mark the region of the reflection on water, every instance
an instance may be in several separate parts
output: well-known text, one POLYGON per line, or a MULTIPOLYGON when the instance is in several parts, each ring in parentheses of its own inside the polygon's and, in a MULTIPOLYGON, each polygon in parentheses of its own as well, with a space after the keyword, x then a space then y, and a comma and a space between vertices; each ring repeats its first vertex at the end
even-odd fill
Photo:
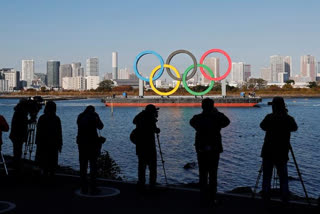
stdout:
MULTIPOLYGON (((267 105, 268 100, 264 100, 260 108, 220 108, 219 110, 230 118, 231 124, 222 131, 224 151, 221 156, 219 168, 219 191, 226 191, 238 186, 254 186, 261 162, 260 153, 265 133, 258 126, 267 113, 271 113, 271 107, 267 105)), ((78 153, 75 139, 77 130, 76 121, 77 116, 88 105, 94 105, 105 125, 102 134, 108 139, 102 148, 108 150, 120 167, 123 175, 126 179, 135 181, 137 177, 137 159, 135 153, 135 146, 129 141, 129 134, 134 127, 131 120, 144 108, 115 108, 112 116, 110 109, 105 107, 99 100, 91 99, 89 100, 63 101, 57 101, 57 113, 61 118, 63 129, 63 138, 64 142, 63 151, 59 160, 60 164, 71 166, 78 169, 78 153)), ((194 142, 195 132, 189 122, 193 115, 201 112, 201 108, 163 108, 159 110, 158 126, 161 130, 160 140, 164 156, 168 179, 170 183, 182 183, 197 182, 198 169, 185 170, 183 166, 189 162, 196 162, 196 154, 194 148, 194 142)), ((290 113, 296 120, 299 126, 298 132, 292 134, 292 145, 308 191, 312 197, 317 197, 320 193, 320 147, 318 143, 320 136, 318 121, 320 99, 288 99, 286 102, 290 113)), ((13 113, 13 108, 18 100, 0 100, 0 111, 10 123, 13 113)), ((299 181, 290 181, 291 191, 304 195, 299 181)), ((3 137, 5 142, 3 148, 6 153, 12 154, 11 142, 7 139, 9 134, 5 133, 3 137)), ((291 159, 289 165, 289 176, 298 177, 291 159)), ((164 183, 163 173, 160 160, 158 164, 159 183, 164 183)))

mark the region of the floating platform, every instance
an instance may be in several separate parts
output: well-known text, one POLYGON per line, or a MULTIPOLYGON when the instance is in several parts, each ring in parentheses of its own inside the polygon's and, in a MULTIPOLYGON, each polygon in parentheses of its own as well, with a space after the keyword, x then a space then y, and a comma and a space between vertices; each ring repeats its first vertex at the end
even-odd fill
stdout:
POLYGON ((107 107, 144 107, 148 104, 153 104, 159 107, 201 107, 201 103, 204 98, 213 98, 216 107, 253 107, 258 105, 263 100, 259 97, 252 98, 246 97, 211 97, 207 96, 202 98, 202 97, 183 96, 161 97, 150 96, 144 97, 126 97, 121 96, 117 97, 107 97, 101 100, 105 105, 107 107))

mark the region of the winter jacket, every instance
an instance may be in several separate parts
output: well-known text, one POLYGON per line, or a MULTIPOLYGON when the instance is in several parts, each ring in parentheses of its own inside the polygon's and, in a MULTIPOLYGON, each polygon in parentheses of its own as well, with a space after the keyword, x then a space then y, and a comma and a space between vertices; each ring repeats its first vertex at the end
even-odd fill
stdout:
POLYGON ((35 142, 37 146, 36 158, 40 165, 44 167, 50 166, 55 167, 58 163, 58 151, 61 151, 63 142, 62 139, 62 130, 60 118, 54 114, 43 114, 38 120, 36 136, 36 140, 35 142))
POLYGON ((134 119, 132 123, 136 125, 137 132, 139 133, 138 142, 136 145, 136 154, 141 156, 150 157, 156 155, 155 134, 155 133, 159 133, 159 130, 156 125, 157 120, 155 116, 151 113, 147 111, 144 110, 138 114, 134 119))
POLYGON ((222 128, 224 128, 230 124, 230 120, 224 114, 220 112, 215 108, 209 112, 203 112, 199 114, 194 116, 190 121, 190 125, 196 130, 195 142, 196 152, 202 152, 209 151, 219 153, 223 152, 222 140, 221 139, 221 134, 220 132, 222 128))
POLYGON ((272 113, 267 115, 261 123, 260 126, 266 133, 264 140, 264 142, 261 153, 261 157, 272 160, 279 161, 288 161, 288 154, 290 147, 290 138, 291 132, 296 131, 298 127, 293 117, 292 117, 286 113, 280 113, 276 114, 272 113))

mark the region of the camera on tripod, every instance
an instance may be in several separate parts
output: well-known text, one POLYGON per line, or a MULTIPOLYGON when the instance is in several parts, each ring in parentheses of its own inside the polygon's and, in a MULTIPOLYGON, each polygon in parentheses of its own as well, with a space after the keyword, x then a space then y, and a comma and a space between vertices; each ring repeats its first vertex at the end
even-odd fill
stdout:
POLYGON ((27 141, 25 145, 24 156, 24 158, 26 158, 28 151, 29 153, 29 159, 31 159, 31 157, 33 150, 35 142, 35 133, 37 125, 37 116, 43 105, 45 104, 43 98, 40 96, 36 96, 32 97, 29 97, 25 102, 26 109, 29 116, 28 125, 27 137, 27 141))
POLYGON ((38 112, 41 110, 43 105, 44 105, 44 101, 42 97, 40 96, 37 96, 33 97, 29 97, 26 101, 26 105, 27 111, 30 117, 29 122, 33 122, 36 121, 38 112))

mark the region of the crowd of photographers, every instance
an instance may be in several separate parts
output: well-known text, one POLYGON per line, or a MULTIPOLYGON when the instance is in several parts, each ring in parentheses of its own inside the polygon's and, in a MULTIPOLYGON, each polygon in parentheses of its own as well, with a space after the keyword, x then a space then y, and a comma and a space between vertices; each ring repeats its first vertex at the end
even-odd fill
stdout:
MULTIPOLYGON (((52 101, 47 102, 44 109, 44 113, 36 123, 37 114, 41 108, 41 100, 21 100, 15 107, 11 125, 10 138, 13 144, 13 158, 14 168, 19 172, 22 166, 21 160, 24 143, 33 140, 32 134, 37 130, 35 136, 36 152, 35 159, 44 175, 54 175, 58 162, 58 154, 62 149, 62 131, 60 118, 56 114, 56 104, 52 101), (37 126, 32 130, 32 124, 37 126)), ((199 168, 199 181, 202 203, 216 204, 217 180, 217 174, 220 156, 223 151, 220 129, 227 127, 230 123, 228 117, 216 109, 212 99, 207 98, 202 100, 202 113, 195 115, 190 121, 190 125, 196 130, 195 145, 199 168)), ((283 98, 275 97, 271 103, 273 111, 263 119, 260 126, 266 133, 261 153, 263 174, 262 196, 266 200, 270 199, 272 173, 275 166, 280 179, 281 194, 283 202, 288 202, 289 198, 288 173, 287 167, 288 155, 290 148, 290 133, 297 130, 297 125, 293 117, 289 115, 283 98)), ((96 186, 95 180, 97 175, 97 161, 100 151, 102 142, 97 130, 101 130, 104 126, 93 106, 89 106, 78 116, 77 123, 78 127, 77 142, 79 150, 81 188, 82 194, 98 194, 99 190, 96 186), (87 178, 88 163, 90 163, 90 183, 87 178)), ((145 177, 147 165, 150 172, 150 189, 155 187, 157 175, 157 155, 155 134, 160 134, 160 129, 156 126, 159 108, 149 103, 146 108, 135 117, 133 121, 137 128, 131 134, 130 139, 136 146, 136 153, 138 157, 138 187, 139 191, 145 191, 145 177)), ((0 115, 0 152, 2 143, 1 136, 2 132, 8 131, 9 127, 4 117, 0 115)))

